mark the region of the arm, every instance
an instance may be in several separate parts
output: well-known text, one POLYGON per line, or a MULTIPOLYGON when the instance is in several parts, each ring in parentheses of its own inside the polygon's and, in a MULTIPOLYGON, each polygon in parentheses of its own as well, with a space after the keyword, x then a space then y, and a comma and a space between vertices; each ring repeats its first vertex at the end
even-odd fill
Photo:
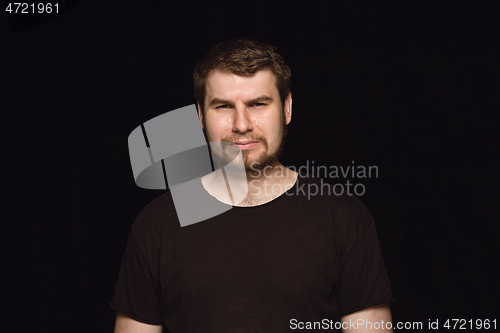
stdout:
POLYGON ((381 332, 393 332, 391 311, 388 303, 370 307, 354 313, 341 317, 342 326, 347 328, 341 330, 344 333, 358 333, 381 332), (391 322, 390 329, 387 328, 387 322, 391 322), (352 323, 357 323, 357 327, 353 328, 352 323))
POLYGON ((162 333, 162 325, 152 325, 144 323, 139 322, 135 320, 120 313, 117 314, 114 333, 162 333))

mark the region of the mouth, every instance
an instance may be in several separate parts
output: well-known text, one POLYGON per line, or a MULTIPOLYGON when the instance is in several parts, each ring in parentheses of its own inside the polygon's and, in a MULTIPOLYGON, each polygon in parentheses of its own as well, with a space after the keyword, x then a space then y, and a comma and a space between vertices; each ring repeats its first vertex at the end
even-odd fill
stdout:
POLYGON ((241 150, 245 150, 252 149, 256 147, 260 144, 259 141, 235 141, 237 142, 233 142, 233 144, 238 146, 241 150))

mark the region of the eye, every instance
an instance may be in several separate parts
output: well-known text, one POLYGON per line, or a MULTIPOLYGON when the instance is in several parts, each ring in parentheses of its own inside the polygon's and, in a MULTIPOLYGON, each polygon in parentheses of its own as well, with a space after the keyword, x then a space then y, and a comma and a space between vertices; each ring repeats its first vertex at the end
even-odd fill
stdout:
POLYGON ((216 109, 226 109, 230 107, 227 105, 219 105, 221 106, 217 106, 216 109))
POLYGON ((267 104, 263 103, 255 103, 253 104, 252 105, 252 106, 259 107, 265 106, 267 104))

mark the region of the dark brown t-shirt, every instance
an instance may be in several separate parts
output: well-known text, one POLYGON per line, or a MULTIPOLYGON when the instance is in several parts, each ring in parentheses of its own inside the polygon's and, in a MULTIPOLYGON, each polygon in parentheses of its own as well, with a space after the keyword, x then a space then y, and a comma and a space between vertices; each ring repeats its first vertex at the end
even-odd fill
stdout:
POLYGON ((221 215, 184 227, 180 226, 170 192, 165 193, 145 207, 132 226, 111 305, 113 309, 140 322, 158 325, 162 324, 174 333, 227 332, 290 332, 300 322, 340 322, 340 317, 374 305, 394 301, 379 244, 376 228, 372 217, 359 200, 346 194, 338 196, 332 193, 332 186, 315 178, 299 177, 295 185, 283 195, 263 205, 252 207, 234 207, 221 215))

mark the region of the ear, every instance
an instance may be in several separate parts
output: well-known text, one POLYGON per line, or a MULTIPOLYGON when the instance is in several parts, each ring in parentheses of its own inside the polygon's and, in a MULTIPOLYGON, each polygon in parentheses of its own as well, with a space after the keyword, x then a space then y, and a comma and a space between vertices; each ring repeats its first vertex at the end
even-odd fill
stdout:
POLYGON ((287 125, 291 122, 292 114, 292 95, 291 92, 285 100, 284 110, 286 123, 287 125))
POLYGON ((197 101, 197 106, 198 114, 200 121, 201 126, 204 131, 203 120, 203 113, 200 106, 198 102, 197 101))

